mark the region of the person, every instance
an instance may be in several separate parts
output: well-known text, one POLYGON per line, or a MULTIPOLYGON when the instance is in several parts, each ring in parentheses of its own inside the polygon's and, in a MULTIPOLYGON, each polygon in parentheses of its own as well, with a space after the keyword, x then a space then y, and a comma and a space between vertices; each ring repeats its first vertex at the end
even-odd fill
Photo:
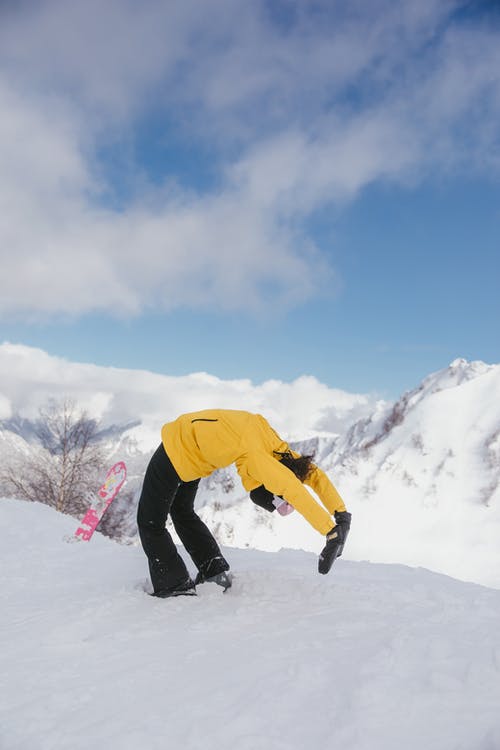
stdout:
POLYGON ((234 463, 244 486, 253 502, 272 512, 282 499, 301 514, 327 540, 319 558, 318 571, 325 574, 342 551, 350 526, 351 516, 334 486, 325 473, 312 462, 312 456, 303 456, 292 450, 261 415, 238 410, 210 409, 181 415, 176 420, 163 425, 161 433, 162 442, 153 455, 147 468, 138 505, 137 520, 140 539, 147 558, 154 596, 161 597, 196 594, 196 585, 212 580, 227 589, 231 584, 230 567, 212 534, 194 510, 194 502, 200 479, 216 470, 234 463), (165 525, 169 515, 178 536, 198 571, 194 582, 165 525), (303 485, 309 485, 319 498, 322 506, 303 485))

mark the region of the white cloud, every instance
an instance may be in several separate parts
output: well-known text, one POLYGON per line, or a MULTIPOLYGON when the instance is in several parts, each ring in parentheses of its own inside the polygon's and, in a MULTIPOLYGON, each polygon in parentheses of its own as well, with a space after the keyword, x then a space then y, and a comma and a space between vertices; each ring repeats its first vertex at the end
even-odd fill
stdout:
POLYGON ((309 238, 302 224, 320 208, 354 198, 365 186, 376 181, 416 179, 431 170, 473 166, 498 168, 497 126, 500 110, 498 29, 453 22, 451 12, 463 3, 450 1, 351 3, 347 12, 343 3, 290 4, 272 20, 267 3, 219 0, 209 5, 192 0, 180 4, 115 0, 75 4, 49 0, 36 6, 22 4, 0 11, 0 112, 0 311, 4 314, 80 314, 98 309, 118 314, 138 314, 148 308, 207 307, 262 310, 302 303, 335 277, 327 259, 309 238), (142 187, 121 211, 105 208, 102 199, 108 190, 106 170, 97 157, 100 147, 114 138, 125 140, 139 118, 147 116, 153 102, 157 111, 212 148, 220 179, 215 190, 197 193, 176 187, 174 174, 166 174, 163 186, 149 185, 140 171, 135 173, 142 187))
POLYGON ((290 383, 274 380, 257 385, 248 380, 223 380, 205 373, 196 373, 181 377, 166 376, 144 371, 102 367, 90 364, 75 363, 50 355, 39 349, 5 343, 0 345, 0 416, 7 417, 12 413, 33 419, 49 399, 73 399, 95 416, 102 418, 108 423, 122 423, 139 419, 143 421, 143 433, 149 441, 159 439, 159 431, 163 423, 185 412, 206 408, 224 408, 243 409, 264 414, 277 430, 290 437, 306 437, 315 430, 339 431, 355 417, 370 413, 374 404, 374 397, 351 393, 327 387, 312 376, 302 376, 290 383))
POLYGON ((313 135, 298 131, 283 132, 266 142, 262 142, 233 168, 231 177, 236 185, 256 203, 272 209, 275 215, 289 217, 306 216, 327 203, 344 201, 355 196, 363 187, 378 179, 398 178, 413 168, 421 154, 422 145, 414 133, 409 133, 399 115, 375 111, 351 118, 346 122, 334 117, 325 118, 321 132, 313 135))
POLYGON ((16 117, 12 94, 9 98, 10 120, 0 125, 1 134, 8 128, 18 135, 23 159, 11 159, 12 138, 0 139, 0 160, 5 181, 0 180, 2 280, 1 284, 0 311, 7 313, 17 311, 78 314, 91 310, 109 310, 119 314, 136 313, 147 307, 169 309, 181 306, 258 309, 264 304, 274 308, 302 302, 317 288, 315 276, 322 267, 324 277, 329 273, 324 261, 286 226, 280 225, 268 208, 241 191, 228 189, 216 196, 192 196, 179 191, 167 194, 162 205, 135 204, 122 214, 98 208, 86 198, 88 191, 96 187, 91 174, 61 127, 53 132, 37 113, 23 119, 24 111, 16 117), (36 144, 29 140, 30 124, 36 135, 36 144))
POLYGON ((2 7, 0 34, 3 65, 18 88, 62 95, 72 100, 75 107, 93 117, 88 125, 95 128, 97 119, 118 120, 133 113, 151 95, 155 85, 174 73, 176 65, 187 59, 190 47, 190 35, 202 28, 203 16, 198 3, 188 0, 178 4, 146 0, 140 4, 126 0, 88 0, 84 3, 68 3, 63 0, 43 0, 36 4, 11 4, 10 8, 2 7))

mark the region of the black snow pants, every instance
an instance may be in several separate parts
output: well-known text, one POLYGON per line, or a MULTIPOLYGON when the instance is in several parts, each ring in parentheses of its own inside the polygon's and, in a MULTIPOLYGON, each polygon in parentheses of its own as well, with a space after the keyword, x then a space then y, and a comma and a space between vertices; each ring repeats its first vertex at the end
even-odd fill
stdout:
POLYGON ((189 573, 165 525, 169 513, 176 532, 198 570, 203 571, 215 557, 220 559, 222 569, 230 568, 222 556, 219 546, 207 527, 194 511, 194 502, 200 479, 184 482, 180 479, 161 443, 153 455, 147 468, 138 507, 137 520, 141 542, 148 559, 150 573, 154 592, 172 589, 189 578, 189 573))

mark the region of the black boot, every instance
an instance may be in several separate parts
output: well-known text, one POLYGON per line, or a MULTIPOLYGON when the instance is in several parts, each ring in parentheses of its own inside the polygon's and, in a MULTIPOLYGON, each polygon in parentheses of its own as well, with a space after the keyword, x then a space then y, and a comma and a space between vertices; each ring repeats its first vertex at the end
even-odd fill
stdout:
POLYGON ((232 577, 229 572, 229 565, 225 559, 221 556, 216 556, 201 565, 195 580, 196 585, 206 582, 212 582, 222 586, 224 591, 231 587, 232 583, 232 577))
POLYGON ((161 598, 166 598, 184 595, 191 596, 196 596, 195 584, 190 577, 175 586, 168 589, 161 589, 155 592, 151 595, 161 598))

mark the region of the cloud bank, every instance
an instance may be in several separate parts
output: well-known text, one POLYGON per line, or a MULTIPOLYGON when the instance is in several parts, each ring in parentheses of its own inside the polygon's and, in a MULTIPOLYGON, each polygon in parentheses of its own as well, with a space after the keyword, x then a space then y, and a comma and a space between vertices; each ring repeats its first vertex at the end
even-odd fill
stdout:
POLYGON ((498 23, 462 12, 468 3, 450 0, 352 2, 248 2, 244 0, 186 1, 180 4, 152 0, 73 3, 47 0, 40 3, 1 4, 0 16, 0 311, 4 316, 75 315, 96 311, 125 315, 184 307, 230 310, 290 307, 324 291, 336 277, 326 250, 317 245, 307 226, 317 211, 342 206, 375 181, 414 182, 432 174, 476 170, 499 173, 497 126, 500 114, 500 51, 498 23), (141 128, 150 123, 195 160, 208 152, 212 179, 207 186, 183 180, 175 160, 161 168, 146 166, 138 152, 141 128), (119 169, 111 169, 109 153, 118 154, 119 169))
POLYGON ((302 439, 318 432, 338 432, 354 420, 371 412, 375 402, 374 396, 351 393, 328 387, 313 377, 304 375, 289 383, 272 379, 256 385, 249 380, 223 380, 206 373, 198 373, 177 377, 162 375, 145 371, 96 366, 92 364, 74 363, 27 346, 4 343, 0 345, 0 420, 16 416, 33 420, 50 399, 61 401, 68 398, 108 425, 142 421, 142 427, 133 432, 146 450, 159 441, 159 431, 163 423, 182 413, 207 408, 241 409, 264 414, 278 431, 290 439, 302 439))

